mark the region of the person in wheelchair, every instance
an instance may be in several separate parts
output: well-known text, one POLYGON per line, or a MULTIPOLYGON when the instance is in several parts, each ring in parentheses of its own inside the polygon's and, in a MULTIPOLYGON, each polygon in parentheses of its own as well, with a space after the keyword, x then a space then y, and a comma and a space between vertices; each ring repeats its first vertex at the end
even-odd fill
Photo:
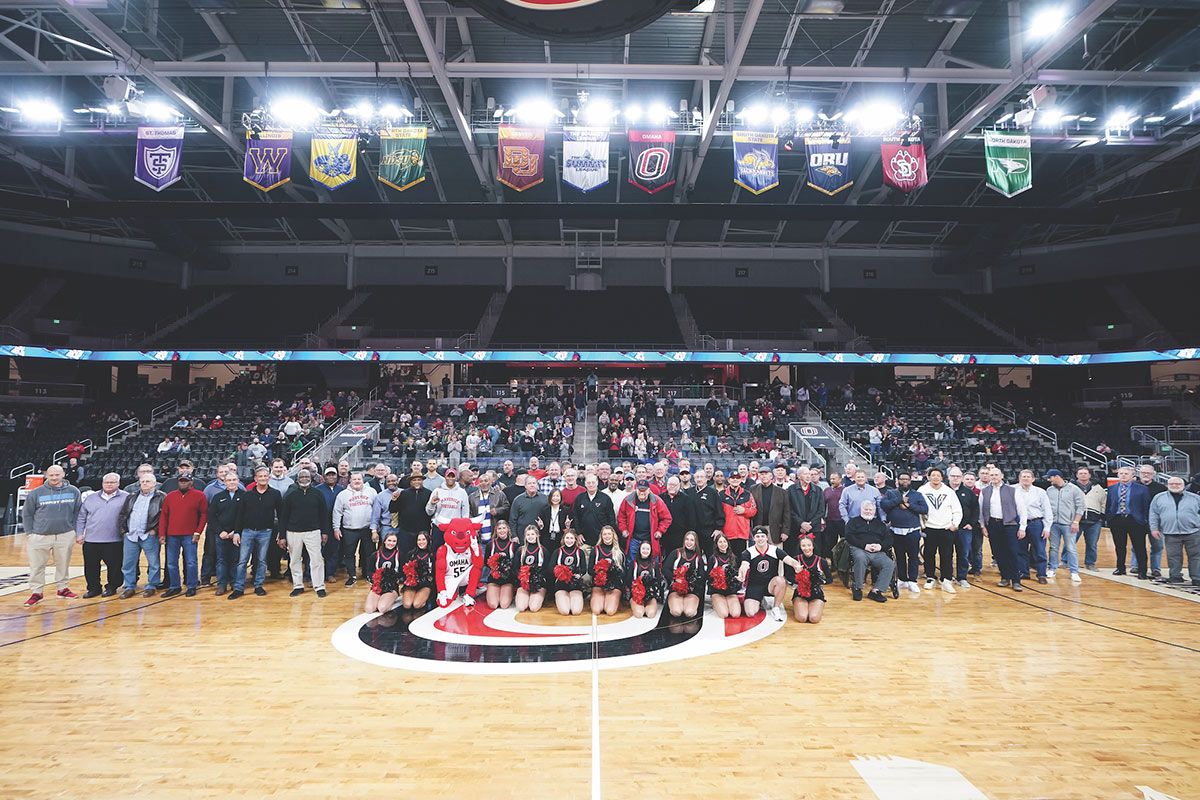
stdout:
POLYGON ((880 571, 867 598, 883 604, 887 599, 880 587, 889 587, 894 573, 895 564, 889 552, 893 545, 893 534, 884 522, 878 518, 876 504, 868 499, 861 504, 860 515, 848 521, 844 535, 850 549, 853 575, 852 593, 854 601, 860 601, 863 596, 862 590, 868 569, 880 571))

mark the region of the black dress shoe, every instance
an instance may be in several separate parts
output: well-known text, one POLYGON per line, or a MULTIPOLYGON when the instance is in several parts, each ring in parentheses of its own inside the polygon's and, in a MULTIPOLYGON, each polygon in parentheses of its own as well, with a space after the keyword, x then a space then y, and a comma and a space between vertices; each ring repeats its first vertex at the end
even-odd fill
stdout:
POLYGON ((189 588, 185 593, 185 597, 194 597, 197 593, 197 589, 193 588, 189 588))
POLYGON ((201 582, 201 586, 206 587, 211 587, 214 582, 214 577, 207 577, 201 582))
POLYGON ((1117 568, 1111 573, 1114 575, 1127 575, 1125 568, 1117 568))
POLYGON ((1048 579, 1044 576, 1038 576, 1037 581, 1040 584, 1046 584, 1048 583, 1048 579))
POLYGON ((153 587, 148 587, 142 592, 142 597, 147 598, 154 596, 156 589, 153 587))
POLYGON ((296 597, 304 593, 304 588, 294 588, 290 593, 289 597, 296 597))
POLYGON ((84 599, 89 599, 101 596, 101 590, 89 590, 81 597, 84 599))
POLYGON ((235 590, 230 593, 227 598, 229 600, 235 600, 243 596, 244 592, 240 590, 235 590))
POLYGON ((356 579, 352 576, 346 580, 344 585, 347 587, 352 587, 356 583, 356 579))
POLYGON ((873 590, 868 594, 868 598, 876 602, 881 603, 886 603, 887 599, 885 595, 881 592, 877 590, 873 590))
POLYGON ((103 590, 102 595, 104 597, 110 597, 115 595, 117 591, 116 588, 107 588, 103 590))
POLYGON ((852 591, 852 599, 855 601, 861 601, 863 594, 861 588, 854 588, 852 591))
POLYGON ((125 589, 118 598, 122 600, 129 599, 134 596, 136 590, 132 589, 125 589))
POLYGON ((1149 576, 1144 572, 1139 572, 1137 576, 1139 580, 1149 580, 1149 576))
POLYGON ((326 597, 327 593, 325 589, 319 589, 315 592, 319 598, 323 598, 326 597))
POLYGON ((1156 569, 1157 570, 1152 570, 1151 574, 1153 578, 1157 579, 1162 577, 1162 575, 1161 571, 1156 569))
POLYGON ((253 590, 256 596, 264 596, 267 594, 266 590, 262 587, 257 587, 253 590))
POLYGON ((182 588, 174 588, 172 589, 168 589, 163 595, 163 599, 171 598, 182 594, 182 588))

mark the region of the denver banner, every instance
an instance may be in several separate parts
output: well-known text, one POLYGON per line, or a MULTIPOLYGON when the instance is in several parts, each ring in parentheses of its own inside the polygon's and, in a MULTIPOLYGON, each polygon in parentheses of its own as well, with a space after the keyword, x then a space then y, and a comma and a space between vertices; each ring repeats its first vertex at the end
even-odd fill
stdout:
POLYGON ((1006 197, 1011 197, 1032 188, 1031 136, 1027 134, 1013 134, 985 129, 984 136, 987 186, 1006 197))
POLYGON ((770 133, 742 132, 734 131, 733 136, 734 181, 737 185, 756 195, 776 187, 779 182, 778 159, 778 135, 770 133))
POLYGON ((292 131, 262 131, 255 137, 247 130, 247 137, 243 177, 244 181, 266 192, 290 182, 291 169, 292 131))
POLYGON ((498 133, 498 179, 501 184, 520 192, 542 183, 544 175, 544 129, 513 125, 501 124, 498 133))
POLYGON ((922 187, 928 182, 926 157, 923 145, 919 138, 910 141, 907 137, 894 136, 883 138, 881 156, 883 179, 884 184, 908 193, 922 187))
POLYGON ((807 185, 812 188, 826 195, 833 196, 854 184, 850 169, 850 155, 851 137, 846 135, 815 134, 804 137, 807 160, 807 185))
POLYGON ((588 192, 607 183, 609 176, 609 129, 587 128, 563 128, 563 162, 562 166, 563 182, 583 192, 588 192))
POLYGON ((379 181, 393 188, 403 191, 425 180, 425 151, 427 139, 427 128, 423 126, 417 126, 381 130, 380 138, 379 181))
POLYGON ((136 146, 134 177, 136 181, 156 191, 161 191, 181 179, 181 160, 184 137, 184 128, 180 126, 166 127, 144 127, 139 127, 136 146))
POLYGON ((674 150, 676 133, 671 130, 651 131, 629 130, 628 138, 629 182, 647 193, 653 194, 675 185, 674 172, 674 150))
POLYGON ((357 167, 357 138, 332 138, 312 137, 311 144, 310 176, 313 180, 332 190, 339 188, 355 180, 357 167))

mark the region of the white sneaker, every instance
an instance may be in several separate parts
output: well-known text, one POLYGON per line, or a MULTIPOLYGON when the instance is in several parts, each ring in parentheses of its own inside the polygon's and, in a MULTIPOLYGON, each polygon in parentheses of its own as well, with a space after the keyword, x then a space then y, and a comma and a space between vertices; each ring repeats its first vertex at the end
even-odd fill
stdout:
POLYGON ((917 582, 911 581, 907 583, 909 591, 914 594, 920 594, 920 588, 917 582))
POLYGON ((1046 574, 1047 579, 1051 579, 1055 578, 1056 572, 1056 570, 1048 570, 1046 574))
POLYGON ((783 610, 780 606, 775 606, 772 610, 773 617, 776 621, 783 622, 785 621, 785 615, 783 610))
POLYGON ((963 579, 959 581, 959 586, 964 589, 970 589, 971 587, 967 579, 963 579))
POLYGON ((941 583, 941 589, 945 592, 953 594, 957 592, 952 581, 948 579, 944 579, 941 583))
POLYGON ((927 578, 925 582, 925 586, 923 587, 927 590, 930 590, 934 588, 936 581, 932 578, 927 578))
POLYGON ((1080 575, 1076 573, 1071 573, 1071 582, 1074 584, 1078 584, 1082 583, 1080 575))

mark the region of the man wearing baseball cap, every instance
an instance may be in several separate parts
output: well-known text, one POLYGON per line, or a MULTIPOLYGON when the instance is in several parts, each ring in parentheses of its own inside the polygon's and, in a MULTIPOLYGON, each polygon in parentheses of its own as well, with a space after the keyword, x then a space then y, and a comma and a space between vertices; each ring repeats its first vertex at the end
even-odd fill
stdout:
POLYGON ((398 545, 401 553, 407 553, 415 547, 417 535, 421 532, 430 532, 430 519, 425 509, 431 497, 431 491, 424 487, 425 475, 419 471, 413 471, 405 480, 398 498, 390 502, 389 510, 397 515, 398 527, 398 545))
POLYGON ((425 509, 433 524, 431 548, 436 551, 444 542, 444 530, 454 519, 470 517, 470 503, 466 490, 457 483, 458 473, 454 468, 449 468, 444 472, 442 485, 432 490, 425 509))
POLYGON ((622 501, 617 517, 618 521, 618 529, 627 542, 627 553, 631 563, 636 557, 641 541, 650 541, 654 558, 658 559, 661 554, 660 540, 671 524, 672 519, 670 511, 667 506, 651 489, 651 482, 644 478, 637 481, 635 491, 622 501))
POLYGON ((1076 540, 1082 519, 1086 511, 1086 499, 1082 490, 1075 484, 1066 482, 1063 473, 1057 469, 1051 469, 1043 476, 1051 484, 1045 491, 1048 499, 1053 521, 1051 525, 1049 545, 1049 562, 1046 578, 1054 578, 1060 561, 1060 554, 1069 569, 1072 583, 1081 583, 1076 540))
MULTIPOLYGON (((322 471, 323 481, 317 488, 321 491, 326 501, 326 507, 332 510, 335 500, 345 487, 340 484, 340 476, 338 468, 333 465, 329 465, 322 471)), ((341 556, 341 541, 330 534, 322 547, 322 553, 326 570, 325 578, 330 581, 335 578, 339 567, 342 563, 341 556)))

